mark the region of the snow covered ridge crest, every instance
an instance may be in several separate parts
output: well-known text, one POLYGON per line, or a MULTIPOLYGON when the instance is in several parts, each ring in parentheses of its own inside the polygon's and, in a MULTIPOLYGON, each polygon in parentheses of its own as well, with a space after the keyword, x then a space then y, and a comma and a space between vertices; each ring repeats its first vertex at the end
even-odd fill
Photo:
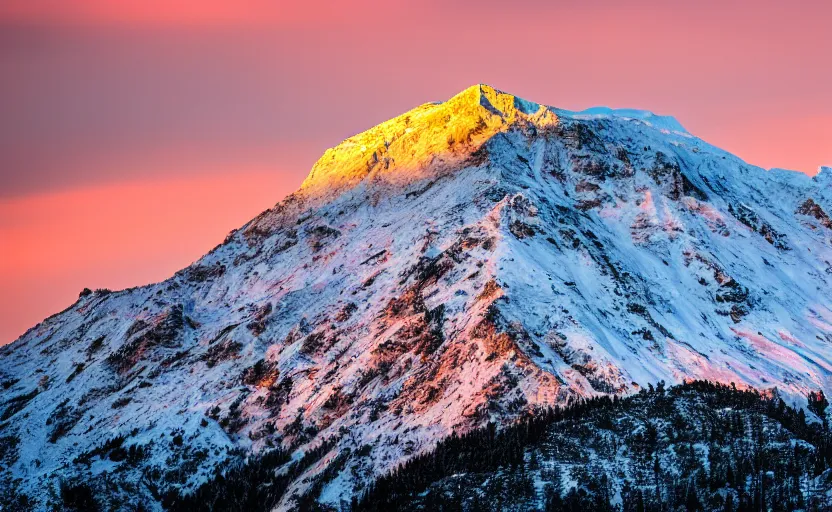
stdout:
POLYGON ((662 130, 684 134, 688 133, 686 129, 674 117, 657 115, 649 111, 633 109, 614 109, 607 107, 593 107, 582 111, 569 112, 573 117, 580 118, 604 118, 613 116, 628 119, 632 119, 641 121, 648 125, 656 128, 662 130))
POLYGON ((582 111, 568 111, 534 103, 482 84, 468 88, 445 102, 425 104, 397 117, 350 138, 325 153, 314 166, 301 188, 301 192, 309 196, 320 194, 330 197, 335 193, 354 187, 364 179, 387 180, 398 182, 425 179, 427 172, 436 171, 435 161, 457 162, 460 156, 474 153, 483 143, 501 132, 519 128, 526 130, 545 133, 557 125, 560 117, 579 119, 607 119, 613 117, 641 122, 657 129, 683 134, 688 133, 677 120, 668 116, 659 116, 644 110, 595 107, 582 111))
POLYGON ((86 292, 68 309, 45 320, 0 352, 0 485, 47 508, 61 496, 60 483, 88 482, 100 500, 117 509, 141 501, 153 508, 196 490, 217 472, 249 455, 269 453, 273 463, 284 466, 274 507, 289 510, 305 499, 340 508, 372 480, 456 430, 465 431, 491 421, 506 423, 539 407, 605 394, 628 394, 660 381, 709 380, 778 392, 800 406, 810 391, 832 392, 832 199, 825 178, 761 170, 692 136, 666 118, 630 111, 572 113, 529 102, 479 84, 442 103, 425 105, 349 139, 324 154, 299 190, 234 232, 210 253, 164 282, 127 290, 86 292))

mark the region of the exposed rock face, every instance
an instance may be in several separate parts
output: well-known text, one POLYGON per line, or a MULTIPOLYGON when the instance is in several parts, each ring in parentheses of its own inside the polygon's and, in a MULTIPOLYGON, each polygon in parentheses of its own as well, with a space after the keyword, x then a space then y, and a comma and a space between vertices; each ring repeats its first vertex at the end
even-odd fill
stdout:
POLYGON ((832 249, 827 232, 805 225, 806 215, 826 226, 821 213, 832 207, 817 179, 756 169, 688 134, 673 120, 635 111, 574 113, 534 104, 484 86, 474 86, 444 103, 425 105, 349 139, 324 154, 299 190, 230 235, 224 243, 193 265, 163 283, 112 293, 90 293, 0 351, 0 437, 8 439, 1 482, 46 504, 59 479, 82 477, 94 483, 106 471, 124 503, 161 500, 166 490, 189 491, 217 466, 277 446, 304 451, 323 445, 328 452, 295 479, 277 506, 291 509, 296 498, 314 489, 316 499, 337 506, 369 481, 456 430, 510 420, 538 406, 600 394, 633 392, 652 383, 704 379, 779 390, 795 399, 816 388, 832 393, 832 249), (128 464, 94 450, 117 434, 139 454, 128 464), (326 471, 336 459, 342 469, 326 471))
POLYGON ((832 220, 826 212, 812 198, 808 198, 797 210, 796 213, 812 217, 818 221, 821 226, 832 230, 832 220))

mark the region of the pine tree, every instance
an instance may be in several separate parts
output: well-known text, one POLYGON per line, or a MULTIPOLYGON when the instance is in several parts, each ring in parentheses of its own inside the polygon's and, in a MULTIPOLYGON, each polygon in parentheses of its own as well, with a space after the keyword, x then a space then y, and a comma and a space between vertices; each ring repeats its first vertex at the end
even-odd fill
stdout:
POLYGON ((724 504, 723 507, 723 512, 734 512, 734 500, 733 493, 728 493, 725 498, 724 504))
POLYGON ((702 505, 697 495, 695 487, 692 485, 688 485, 687 494, 685 502, 685 507, 688 512, 702 510, 702 505))

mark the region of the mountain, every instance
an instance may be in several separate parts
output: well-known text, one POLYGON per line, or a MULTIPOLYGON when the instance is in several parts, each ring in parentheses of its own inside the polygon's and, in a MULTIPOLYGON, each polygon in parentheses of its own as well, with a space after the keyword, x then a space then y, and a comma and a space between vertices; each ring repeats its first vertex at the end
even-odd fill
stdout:
POLYGON ((299 190, 231 234, 207 255, 164 282, 116 292, 84 290, 75 304, 39 324, 0 351, 0 481, 5 502, 45 508, 62 501, 118 509, 178 507, 191 495, 209 496, 230 470, 249 476, 262 507, 289 510, 304 502, 344 509, 377 478, 450 436, 494 423, 503 427, 546 407, 573 405, 591 397, 634 394, 660 382, 710 381, 776 392, 789 404, 804 407, 809 392, 832 392, 832 217, 832 171, 826 167, 816 176, 753 167, 689 134, 676 120, 641 111, 600 108, 576 113, 533 103, 479 84, 442 103, 429 103, 348 139, 323 154, 299 190))

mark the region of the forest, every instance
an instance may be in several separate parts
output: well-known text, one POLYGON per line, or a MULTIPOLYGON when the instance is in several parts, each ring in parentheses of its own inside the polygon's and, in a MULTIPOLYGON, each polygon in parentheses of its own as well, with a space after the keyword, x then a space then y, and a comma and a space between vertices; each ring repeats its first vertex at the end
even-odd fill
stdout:
POLYGON ((564 408, 553 408, 537 412, 509 427, 498 430, 494 424, 441 441, 433 451, 414 458, 374 483, 353 505, 353 511, 423 510, 432 511, 524 510, 571 511, 754 511, 829 510, 831 452, 826 411, 829 404, 821 392, 807 396, 811 421, 802 408, 789 407, 777 392, 764 393, 696 380, 666 389, 663 383, 626 398, 599 396, 564 408))

